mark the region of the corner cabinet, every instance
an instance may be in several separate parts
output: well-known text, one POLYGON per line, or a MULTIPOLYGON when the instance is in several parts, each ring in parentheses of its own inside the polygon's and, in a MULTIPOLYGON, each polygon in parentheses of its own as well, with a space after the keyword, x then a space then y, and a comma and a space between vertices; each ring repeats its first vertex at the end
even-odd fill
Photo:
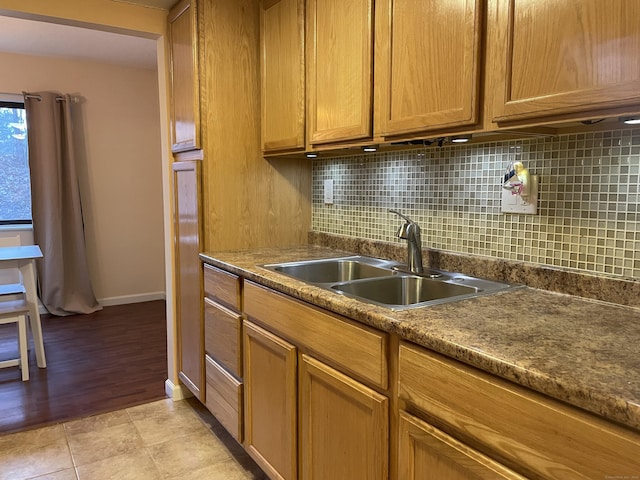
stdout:
POLYGON ((373 69, 373 0, 307 0, 306 30, 307 46, 307 116, 308 142, 314 146, 318 145, 370 139, 372 135, 373 69))
POLYGON ((178 366, 179 378, 198 399, 204 400, 203 378, 204 352, 202 310, 202 279, 200 259, 202 228, 200 211, 201 193, 200 181, 201 167, 201 160, 177 161, 172 164, 173 182, 174 215, 176 308, 178 352, 178 366))
POLYGON ((613 0, 604 2, 596 0, 499 0, 492 6, 498 41, 494 82, 497 93, 494 108, 494 120, 499 123, 536 119, 579 118, 612 113, 611 109, 638 107, 640 103, 640 25, 640 3, 635 0, 613 0))
POLYGON ((200 115, 198 61, 198 39, 197 0, 182 0, 171 9, 168 18, 168 30, 170 61, 170 123, 172 151, 177 152, 200 149, 200 115))
POLYGON ((264 153, 303 150, 305 146, 305 83, 304 0, 262 0, 261 19, 261 83, 262 147, 264 153))
POLYGON ((484 21, 483 0, 460 0, 444 2, 440 0, 376 0, 375 64, 376 135, 384 136, 452 129, 476 124, 481 120, 480 105, 483 71, 481 67, 484 21))

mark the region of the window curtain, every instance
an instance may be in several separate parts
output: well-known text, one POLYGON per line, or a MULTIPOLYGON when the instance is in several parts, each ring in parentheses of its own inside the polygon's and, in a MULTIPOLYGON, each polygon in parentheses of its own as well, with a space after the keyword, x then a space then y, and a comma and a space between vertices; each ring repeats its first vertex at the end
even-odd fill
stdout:
POLYGON ((29 160, 31 180, 32 212, 34 241, 42 250, 43 258, 38 260, 37 267, 41 301, 50 313, 61 316, 79 313, 91 313, 101 309, 95 297, 91 283, 86 255, 83 216, 75 161, 71 111, 73 101, 69 95, 60 95, 53 92, 25 93, 25 108, 27 117, 29 160))

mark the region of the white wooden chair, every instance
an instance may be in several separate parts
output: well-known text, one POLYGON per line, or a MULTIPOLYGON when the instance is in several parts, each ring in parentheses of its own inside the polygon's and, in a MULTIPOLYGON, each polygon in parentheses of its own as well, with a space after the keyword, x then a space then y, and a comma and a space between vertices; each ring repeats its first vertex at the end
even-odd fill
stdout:
MULTIPOLYGON (((27 381, 29 377, 28 356, 28 337, 27 332, 28 328, 27 317, 29 312, 26 300, 26 291, 21 273, 17 264, 10 262, 1 262, 0 267, 0 325, 13 323, 17 325, 19 358, 0 362, 0 368, 4 368, 16 366, 20 367, 23 381, 27 381)), ((0 247, 21 246, 20 236, 16 235, 7 237, 0 237, 0 247)))
MULTIPOLYGON (((0 266, 0 300, 21 299, 25 293, 24 281, 17 265, 10 262, 3 262, 0 266)), ((21 246, 21 241, 19 235, 9 236, 0 237, 0 247, 21 246)))
POLYGON ((29 381, 28 350, 26 319, 29 311, 26 301, 23 299, 21 300, 12 300, 0 301, 0 325, 14 323, 16 323, 18 332, 18 340, 19 358, 15 359, 0 361, 0 368, 19 366, 21 370, 22 381, 29 381))

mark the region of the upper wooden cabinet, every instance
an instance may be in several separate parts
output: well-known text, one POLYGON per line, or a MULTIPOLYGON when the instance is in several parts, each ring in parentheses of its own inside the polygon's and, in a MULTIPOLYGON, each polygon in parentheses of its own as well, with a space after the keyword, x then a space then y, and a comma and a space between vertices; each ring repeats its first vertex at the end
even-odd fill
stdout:
POLYGON ((304 0, 263 0, 261 14, 261 77, 262 147, 264 152, 301 150, 305 148, 305 62, 304 39, 304 0))
POLYGON ((168 32, 170 55, 170 84, 171 88, 170 103, 170 121, 172 152, 178 152, 196 149, 200 149, 200 114, 198 64, 197 0, 182 0, 171 9, 168 18, 168 32))
POLYGON ((495 3, 495 20, 498 42, 495 70, 496 95, 493 119, 499 123, 529 119, 557 117, 576 118, 614 108, 640 105, 640 15, 640 3, 636 0, 612 0, 604 2, 600 0, 500 0, 495 3))
POLYGON ((482 70, 480 66, 483 28, 482 0, 376 0, 375 81, 376 134, 384 136, 449 129, 456 127, 476 124, 479 120, 479 101, 482 85, 481 78, 482 70))
POLYGON ((372 137, 373 39, 373 11, 372 0, 307 0, 307 117, 308 140, 311 145, 327 144, 365 139, 372 137))

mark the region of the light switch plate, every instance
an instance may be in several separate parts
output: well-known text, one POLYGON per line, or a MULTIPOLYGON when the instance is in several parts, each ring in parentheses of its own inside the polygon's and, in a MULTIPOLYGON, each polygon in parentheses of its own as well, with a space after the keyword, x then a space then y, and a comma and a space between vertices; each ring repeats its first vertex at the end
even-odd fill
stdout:
POLYGON ((502 189, 502 213, 509 213, 532 214, 537 214, 538 190, 538 175, 531 175, 528 190, 528 195, 526 198, 519 195, 513 195, 510 190, 502 189))
POLYGON ((333 187, 333 179, 328 179, 324 180, 324 203, 327 204, 333 204, 334 202, 333 187))

